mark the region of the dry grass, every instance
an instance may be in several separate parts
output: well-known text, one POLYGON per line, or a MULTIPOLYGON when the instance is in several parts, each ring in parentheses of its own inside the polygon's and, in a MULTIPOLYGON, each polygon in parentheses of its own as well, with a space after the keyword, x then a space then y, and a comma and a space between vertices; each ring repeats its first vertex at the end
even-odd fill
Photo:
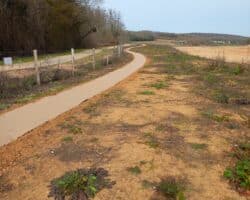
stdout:
POLYGON ((202 47, 176 47, 177 49, 189 54, 203 57, 211 59, 215 59, 219 57, 223 57, 224 56, 227 62, 231 62, 242 63, 242 62, 250 64, 250 46, 218 46, 214 47, 208 46, 204 46, 202 47))

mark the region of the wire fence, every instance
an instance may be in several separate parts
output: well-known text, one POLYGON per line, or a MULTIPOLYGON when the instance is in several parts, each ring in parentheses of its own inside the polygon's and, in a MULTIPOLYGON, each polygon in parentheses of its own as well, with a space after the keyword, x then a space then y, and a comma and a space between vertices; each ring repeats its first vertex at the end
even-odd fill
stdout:
POLYGON ((0 72, 0 98, 10 98, 31 90, 35 87, 42 87, 48 84, 65 80, 77 78, 82 78, 90 73, 105 69, 114 64, 118 63, 124 56, 123 47, 119 46, 114 48, 103 51, 98 51, 94 50, 94 49, 83 57, 78 57, 72 52, 70 60, 65 60, 61 61, 62 57, 54 58, 47 58, 40 61, 35 57, 32 67, 22 69, 12 70, 5 70, 0 72))

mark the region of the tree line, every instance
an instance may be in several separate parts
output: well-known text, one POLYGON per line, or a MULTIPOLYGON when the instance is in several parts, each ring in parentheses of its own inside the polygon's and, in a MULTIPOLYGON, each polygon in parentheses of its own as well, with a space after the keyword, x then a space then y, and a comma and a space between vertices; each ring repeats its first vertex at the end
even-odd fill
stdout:
POLYGON ((123 35, 124 27, 119 13, 113 10, 106 11, 101 6, 102 0, 0 0, 0 56, 15 55, 27 55, 31 53, 32 49, 38 49, 41 53, 46 53, 63 51, 70 48, 80 48, 93 47, 99 45, 104 45, 117 44, 123 35), (85 37, 91 31, 95 32, 85 37))

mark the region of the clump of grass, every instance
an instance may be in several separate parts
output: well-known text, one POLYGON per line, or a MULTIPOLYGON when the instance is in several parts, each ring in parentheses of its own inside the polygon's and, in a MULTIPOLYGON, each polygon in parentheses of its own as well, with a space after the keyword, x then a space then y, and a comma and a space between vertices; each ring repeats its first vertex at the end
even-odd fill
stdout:
POLYGON ((62 127, 60 128, 67 129, 67 132, 70 133, 77 135, 75 134, 81 134, 83 132, 81 126, 80 128, 80 124, 77 122, 74 122, 70 123, 65 123, 59 126, 62 127))
POLYGON ((147 90, 139 92, 140 95, 155 95, 155 93, 154 92, 149 90, 147 90))
POLYGON ((165 130, 165 125, 164 124, 161 124, 157 125, 157 126, 155 130, 157 131, 161 131, 160 132, 165 130))
POLYGON ((65 137, 61 140, 64 142, 72 142, 73 140, 74 139, 70 136, 66 136, 68 137, 65 137))
POLYGON ((151 182, 147 180, 143 180, 141 184, 142 184, 142 186, 144 189, 155 188, 155 183, 151 182))
POLYGON ((246 143, 241 143, 240 145, 236 145, 233 150, 234 152, 235 162, 234 166, 228 167, 224 172, 224 177, 229 180, 232 185, 239 191, 250 191, 250 143, 248 142, 244 142, 246 143))
POLYGON ((225 92, 221 91, 215 91, 213 95, 214 100, 219 103, 224 104, 228 104, 229 102, 229 97, 225 92))
POLYGON ((92 138, 90 141, 90 142, 95 143, 99 141, 99 139, 97 138, 92 138))
POLYGON ((231 67, 230 73, 231 71, 231 74, 235 75, 239 75, 243 73, 244 72, 244 68, 240 65, 238 65, 236 66, 232 68, 231 67))
POLYGON ((66 173, 66 174, 59 178, 52 181, 50 187, 51 191, 50 192, 49 197, 53 197, 56 199, 87 199, 95 197, 96 194, 102 189, 106 187, 110 187, 115 183, 111 183, 109 179, 106 179, 107 175, 108 177, 108 173, 105 169, 99 168, 101 169, 94 169, 88 170, 80 169, 76 171, 66 173))
POLYGON ((150 87, 154 88, 160 90, 158 89, 163 89, 169 86, 164 82, 162 81, 158 81, 158 82, 150 84, 150 87))
POLYGON ((148 161, 142 160, 141 162, 140 160, 140 165, 145 165, 149 162, 148 161))
POLYGON ((141 167, 136 166, 135 167, 131 167, 127 168, 127 172, 128 170, 131 174, 135 175, 138 175, 142 173, 141 169, 139 168, 141 167))
POLYGON ((84 112, 88 114, 92 114, 96 113, 97 109, 97 103, 93 103, 95 104, 92 104, 83 109, 84 112))
POLYGON ((8 104, 0 103, 0 110, 4 110, 8 108, 9 108, 10 105, 8 104))
POLYGON ((174 200, 184 200, 186 199, 184 195, 184 191, 185 189, 183 185, 174 178, 170 177, 169 178, 162 180, 157 187, 156 187, 159 192, 164 196, 169 199, 174 200))
POLYGON ((217 80, 217 78, 214 74, 210 73, 206 74, 204 77, 204 81, 210 84, 215 84, 217 80))
POLYGON ((157 139, 152 133, 148 132, 149 133, 145 133, 144 136, 146 139, 145 144, 149 146, 150 148, 154 148, 154 149, 159 147, 160 144, 159 143, 157 139))
POLYGON ((29 102, 37 98, 39 96, 35 94, 31 94, 17 99, 16 99, 15 103, 20 104, 24 104, 29 102))
POLYGON ((201 143, 190 143, 190 146, 195 150, 202 150, 206 148, 207 148, 207 144, 201 143))
POLYGON ((209 110, 209 111, 202 112, 202 115, 214 121, 219 122, 228 122, 230 119, 228 115, 222 115, 216 114, 212 111, 209 110))

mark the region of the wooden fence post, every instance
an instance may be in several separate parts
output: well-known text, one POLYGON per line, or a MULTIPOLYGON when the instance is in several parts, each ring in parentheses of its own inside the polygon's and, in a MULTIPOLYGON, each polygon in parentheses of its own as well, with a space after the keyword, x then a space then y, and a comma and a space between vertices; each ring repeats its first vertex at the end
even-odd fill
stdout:
POLYGON ((75 72, 75 55, 74 48, 71 48, 71 52, 72 66, 72 76, 74 76, 75 72))
POLYGON ((109 64, 109 54, 107 57, 107 61, 106 59, 107 63, 107 67, 109 64))
POLYGON ((36 72, 36 76, 37 84, 40 85, 41 85, 40 75, 38 63, 38 55, 37 50, 33 50, 34 62, 34 64, 36 72))
POLYGON ((58 57, 58 69, 62 68, 61 67, 60 57, 59 59, 58 57))
POLYGON ((95 71, 96 63, 96 59, 95 52, 95 48, 93 48, 92 52, 93 62, 92 60, 93 68, 95 71))

